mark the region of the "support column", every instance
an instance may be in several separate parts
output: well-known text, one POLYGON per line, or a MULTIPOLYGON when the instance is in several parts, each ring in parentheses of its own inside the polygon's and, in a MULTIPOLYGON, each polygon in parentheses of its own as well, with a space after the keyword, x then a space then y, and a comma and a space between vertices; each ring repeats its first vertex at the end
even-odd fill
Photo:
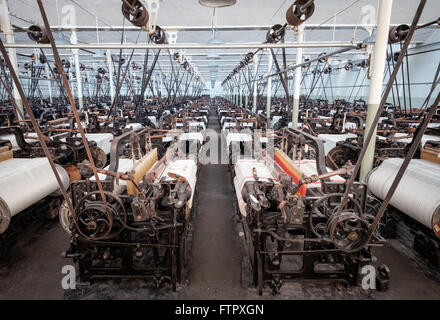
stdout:
POLYGON ((364 140, 367 136, 370 130, 374 130, 374 133, 367 149, 361 166, 360 177, 361 181, 365 181, 366 177, 373 167, 376 136, 377 127, 373 128, 371 127, 380 104, 382 92, 383 80, 383 76, 385 67, 387 46, 388 42, 389 32, 393 0, 378 0, 378 22, 376 36, 376 40, 371 62, 371 79, 366 121, 364 135, 364 140))
MULTIPOLYGON (((77 49, 73 49, 72 51, 74 59, 76 77, 77 87, 77 93, 79 109, 82 110, 83 108, 83 102, 82 81, 81 74, 79 56, 79 50, 77 49)), ((70 40, 72 44, 76 44, 78 43, 77 34, 75 28, 74 30, 73 28, 72 33, 70 40)))
MULTIPOLYGON (((8 0, 2 0, 1 5, 0 22, 1 28, 6 39, 6 44, 11 44, 15 43, 14 35, 12 27, 10 20, 9 13, 8 0)), ((17 115, 19 120, 23 120, 19 114, 24 114, 23 106, 21 98, 19 93, 14 83, 13 85, 13 93, 15 101, 20 111, 17 115)), ((15 72, 19 74, 16 54, 16 50, 13 48, 9 48, 8 53, 10 60, 15 72)))
POLYGON ((245 108, 247 109, 248 107, 249 91, 245 90, 246 95, 245 96, 245 108))
MULTIPOLYGON (((266 110, 267 122, 267 126, 269 129, 271 122, 271 118, 270 120, 271 112, 271 104, 272 84, 272 77, 269 77, 267 81, 267 101, 266 110)), ((268 59, 268 71, 267 75, 270 75, 272 70, 273 64, 273 57, 270 53, 270 49, 267 49, 268 59)))
MULTIPOLYGON (((298 127, 299 103, 300 97, 300 90, 302 74, 302 68, 298 66, 295 70, 295 76, 294 87, 293 98, 292 121, 292 128, 295 129, 298 127)), ((297 42, 302 43, 304 39, 304 25, 299 25, 297 31, 297 42)), ((298 47, 296 53, 296 63, 298 64, 302 63, 303 52, 303 48, 298 47)))
POLYGON ((106 51, 107 64, 109 73, 110 91, 111 99, 111 103, 113 103, 115 96, 115 91, 113 75, 113 67, 112 62, 111 51, 112 50, 108 49, 106 51))
POLYGON ((239 97, 239 106, 242 107, 242 94, 243 90, 241 82, 242 80, 242 75, 240 72, 239 77, 239 85, 238 89, 239 97))
POLYGON ((257 111, 257 90, 258 84, 259 82, 257 81, 258 63, 258 55, 254 55, 253 59, 254 61, 254 78, 253 97, 253 110, 252 108, 253 113, 256 113, 257 111))

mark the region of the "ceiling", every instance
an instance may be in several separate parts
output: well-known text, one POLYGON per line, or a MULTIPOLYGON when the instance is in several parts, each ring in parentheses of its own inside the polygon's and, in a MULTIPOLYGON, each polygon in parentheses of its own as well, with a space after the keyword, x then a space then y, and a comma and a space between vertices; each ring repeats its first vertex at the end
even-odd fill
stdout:
MULTIPOLYGON (((51 26, 72 26, 83 27, 86 31, 78 31, 79 41, 86 43, 97 43, 96 23, 99 28, 108 27, 120 27, 118 31, 99 31, 99 43, 121 43, 122 26, 130 27, 125 32, 124 41, 134 43, 138 37, 138 43, 147 43, 147 33, 138 31, 128 21, 124 23, 121 11, 121 0, 44 0, 44 6, 51 26)), ((370 34, 360 26, 366 24, 375 24, 375 15, 378 0, 315 0, 315 13, 306 23, 305 41, 351 41, 353 36, 356 41, 363 41, 370 34)), ((238 0, 235 6, 217 9, 218 36, 227 43, 264 42, 267 28, 275 24, 284 24, 286 20, 285 15, 287 8, 295 1, 291 0, 238 0)), ((160 8, 156 24, 166 29, 199 27, 203 31, 178 31, 177 43, 206 43, 212 36, 210 29, 213 22, 213 9, 201 6, 197 0, 160 0, 160 8)), ((42 21, 36 0, 9 0, 9 4, 12 24, 22 27, 28 27, 31 23, 41 25, 42 21)), ((221 81, 239 62, 249 50, 245 49, 217 50, 221 57, 219 71, 217 80, 221 81)), ((391 24, 410 23, 419 1, 409 0, 394 0, 391 24)), ((192 57, 192 61, 201 71, 205 79, 209 80, 208 59, 209 50, 187 50, 186 54, 192 57)), ((425 9, 420 23, 436 20, 440 11, 440 0, 429 0, 425 9)), ((17 43, 32 43, 24 32, 16 32, 15 37, 17 43)), ((421 42, 432 32, 432 28, 418 32, 416 40, 421 42)), ((287 60, 289 64, 295 62, 295 49, 287 49, 287 60)), ((160 59, 162 68, 167 70, 168 53, 162 52, 160 59)), ((81 62, 87 63, 91 62, 91 54, 81 51, 81 62)), ((295 41, 294 32, 289 29, 286 35, 286 42, 295 41)), ((312 56, 327 49, 309 49, 304 52, 312 56)), ((140 50, 135 55, 135 60, 141 62, 145 53, 140 50)), ((19 53, 30 54, 33 50, 19 49, 19 53)), ((266 72, 266 58, 263 59, 261 69, 266 72)), ((71 55, 71 51, 62 49, 61 54, 71 55)), ((68 40, 71 31, 62 31, 68 40)), ((348 53, 348 58, 353 53, 348 53)), ((46 51, 50 56, 50 50, 46 51)))

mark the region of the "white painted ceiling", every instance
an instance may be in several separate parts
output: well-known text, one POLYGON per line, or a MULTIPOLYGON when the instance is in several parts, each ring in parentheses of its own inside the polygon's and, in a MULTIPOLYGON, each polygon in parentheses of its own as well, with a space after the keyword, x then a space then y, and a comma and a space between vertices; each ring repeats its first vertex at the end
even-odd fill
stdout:
MULTIPOLYGON (((63 25, 68 11, 75 10, 75 25, 85 27, 94 27, 98 18, 98 26, 120 26, 124 24, 121 12, 121 0, 43 0, 51 26, 63 25)), ((217 21, 219 28, 224 27, 268 26, 286 23, 285 15, 287 8, 295 1, 291 0, 238 0, 235 6, 217 9, 217 21)), ((331 25, 356 25, 368 21, 367 12, 371 10, 376 11, 378 0, 315 0, 315 11, 313 16, 307 21, 306 25, 319 25, 323 27, 331 25)), ((190 27, 194 26, 211 27, 214 9, 201 6, 197 0, 160 0, 160 7, 157 24, 163 27, 190 27)), ((30 23, 42 25, 42 21, 36 0, 9 0, 9 4, 12 24, 22 27, 28 27, 30 23)), ((362 40, 368 37, 368 32, 360 27, 356 28, 339 29, 334 32, 332 26, 324 29, 306 30, 306 41, 350 41, 354 33, 355 40, 362 40)), ((410 24, 418 4, 417 0, 394 0, 391 24, 410 24)), ((225 31, 219 30, 219 37, 226 42, 264 42, 266 30, 243 30, 225 31)), ((247 49, 217 51, 221 56, 218 80, 222 80, 239 62, 249 50, 247 49)), ((212 35, 210 31, 180 31, 178 35, 177 43, 206 43, 212 35)), ((194 50, 186 52, 203 73, 206 80, 210 79, 207 66, 210 62, 206 58, 207 50, 194 50)), ((429 0, 421 19, 421 23, 436 20, 440 14, 440 0, 429 0)), ((105 32, 100 30, 99 37, 101 43, 120 43, 122 32, 116 31, 105 32)), ((78 33, 79 41, 87 43, 97 43, 96 31, 83 31, 78 33)), ((127 31, 125 41, 134 43, 140 31, 127 31)), ((31 43, 26 34, 16 32, 16 43, 31 43)), ((416 39, 423 41, 433 30, 433 28, 418 32, 416 39)), ((295 50, 291 49, 288 52, 288 63, 293 63, 295 50)), ((90 54, 81 52, 81 60, 86 63, 90 61, 90 54)), ((147 34, 141 31, 138 42, 143 43, 147 42, 147 34)), ((294 41, 293 31, 288 31, 285 41, 294 41)), ((311 54, 318 54, 323 49, 310 49, 305 52, 311 54)), ((137 52, 136 61, 142 61, 143 52, 137 52)), ((165 54, 160 60, 166 69, 167 58, 165 54)), ((21 49, 19 53, 28 54, 33 51, 21 49)), ((70 37, 70 31, 65 31, 66 38, 70 37)), ((71 51, 63 50, 62 53, 69 55, 71 51)), ((126 20, 125 26, 132 26, 126 20)))

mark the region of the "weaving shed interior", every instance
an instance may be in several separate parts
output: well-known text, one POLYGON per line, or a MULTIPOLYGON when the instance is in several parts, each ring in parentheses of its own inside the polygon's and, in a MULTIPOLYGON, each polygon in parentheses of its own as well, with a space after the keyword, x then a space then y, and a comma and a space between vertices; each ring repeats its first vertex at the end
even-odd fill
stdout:
POLYGON ((433 0, 271 0, 101 0, 0 0, 0 299, 261 299, 304 300, 313 299, 440 299, 440 2, 433 0))

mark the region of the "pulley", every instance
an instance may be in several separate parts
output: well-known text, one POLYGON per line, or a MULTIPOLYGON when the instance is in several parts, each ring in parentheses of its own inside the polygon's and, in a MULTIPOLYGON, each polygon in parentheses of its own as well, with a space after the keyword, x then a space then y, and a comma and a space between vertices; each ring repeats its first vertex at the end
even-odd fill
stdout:
POLYGON ((105 204, 100 197, 100 191, 95 191, 89 193, 79 200, 76 209, 75 207, 76 217, 76 225, 79 229, 80 234, 90 239, 107 239, 115 236, 121 232, 124 224, 126 223, 127 217, 125 208, 118 196, 110 192, 104 191, 105 199, 105 204))
MULTIPOLYGON (((329 59, 326 57, 322 57, 324 58, 319 58, 318 62, 322 64, 323 63, 324 63, 329 59)), ((319 55, 318 57, 322 56, 326 54, 326 52, 320 54, 319 55)))
POLYGON ((65 59, 64 59, 61 61, 62 63, 63 68, 68 69, 70 69, 71 65, 69 61, 65 59))
POLYGON ((245 60, 248 64, 252 62, 253 62, 254 53, 250 52, 247 54, 246 53, 245 60))
POLYGON ((389 43, 394 43, 401 42, 405 41, 409 33, 410 28, 408 25, 404 24, 397 26, 392 28, 389 33, 389 43))
POLYGON ((352 62, 347 62, 344 67, 345 70, 348 71, 352 69, 353 69, 354 66, 352 62))
POLYGON ((329 66, 327 67, 323 70, 324 75, 325 74, 330 74, 332 71, 333 70, 331 66, 329 66))
POLYGON ((99 74, 105 74, 107 72, 104 68, 100 67, 99 67, 97 71, 98 71, 99 74))
POLYGON ((134 26, 142 28, 147 25, 149 19, 149 15, 147 10, 143 4, 138 0, 123 0, 122 8, 121 9, 123 14, 125 18, 131 22, 134 26))
POLYGON ((32 25, 27 29, 29 30, 28 35, 30 39, 38 43, 42 43, 45 44, 50 43, 47 33, 46 29, 37 25, 32 25))
POLYGON ((364 69, 369 67, 369 61, 366 59, 363 60, 357 65, 360 66, 361 68, 365 68, 364 69))
POLYGON ((156 44, 164 44, 166 41, 166 35, 162 28, 161 28, 158 26, 156 26, 154 32, 149 35, 150 36, 150 40, 154 42, 156 44))
POLYGON ((284 38, 285 34, 285 27, 279 24, 277 24, 273 26, 268 30, 266 37, 267 42, 272 43, 277 43, 279 42, 284 38))
POLYGON ((312 16, 314 12, 315 7, 314 0, 297 0, 289 7, 286 13, 286 19, 289 25, 295 26, 299 26, 312 16))
POLYGON ((327 224, 327 231, 332 242, 337 248, 344 252, 355 252, 363 249, 368 242, 368 236, 369 226, 367 222, 354 212, 346 211, 339 214, 336 213, 331 216, 327 224))

